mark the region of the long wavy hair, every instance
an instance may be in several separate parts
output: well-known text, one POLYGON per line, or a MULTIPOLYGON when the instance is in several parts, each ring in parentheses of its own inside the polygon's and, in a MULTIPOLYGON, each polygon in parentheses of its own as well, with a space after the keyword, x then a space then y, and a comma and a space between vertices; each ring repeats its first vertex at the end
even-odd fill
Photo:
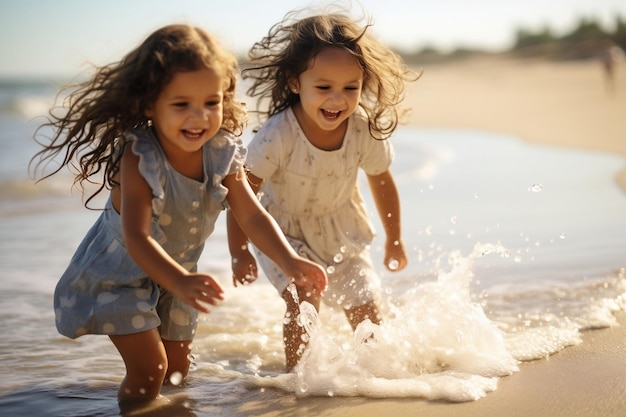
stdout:
POLYGON ((292 92, 287 82, 292 78, 296 78, 310 67, 312 61, 323 48, 333 47, 345 50, 355 58, 363 70, 364 76, 362 92, 359 105, 368 116, 370 134, 377 139, 386 139, 395 131, 401 114, 400 105, 404 97, 405 83, 419 78, 420 74, 411 71, 397 54, 370 34, 371 23, 360 25, 344 13, 326 13, 298 19, 301 11, 295 11, 287 14, 282 21, 273 26, 262 40, 254 44, 249 53, 249 62, 242 71, 243 79, 252 81, 247 92, 249 96, 257 98, 257 110, 263 120, 294 105, 300 101, 299 95, 292 92))
POLYGON ((44 147, 31 159, 30 166, 36 175, 38 169, 54 161, 60 154, 62 159, 52 172, 43 174, 39 180, 50 177, 66 166, 74 175, 74 185, 84 192, 84 183, 95 183, 98 187, 85 201, 85 207, 100 192, 117 184, 116 176, 120 168, 121 149, 125 146, 124 132, 149 125, 145 110, 154 104, 163 88, 169 83, 175 73, 210 68, 216 70, 223 80, 223 121, 221 128, 240 136, 246 121, 246 111, 244 105, 236 99, 236 84, 239 71, 236 57, 221 48, 212 36, 202 29, 187 25, 170 25, 158 29, 146 38, 144 42, 118 62, 96 68, 92 78, 84 82, 64 87, 59 94, 66 93, 66 98, 50 110, 46 122, 35 131, 35 140, 44 147), (54 133, 50 137, 42 135, 42 129, 50 127, 54 133), (97 174, 104 175, 102 180, 93 180, 97 174))

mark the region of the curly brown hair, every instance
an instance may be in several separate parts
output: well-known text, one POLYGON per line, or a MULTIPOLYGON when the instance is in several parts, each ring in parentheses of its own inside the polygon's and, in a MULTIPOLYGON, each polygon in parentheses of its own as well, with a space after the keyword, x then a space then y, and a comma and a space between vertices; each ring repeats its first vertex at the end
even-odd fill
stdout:
POLYGON ((263 118, 267 118, 292 106, 299 102, 299 96, 291 91, 288 84, 289 79, 297 77, 309 68, 311 61, 323 49, 329 47, 341 48, 354 56, 364 72, 363 88, 359 105, 366 113, 369 121, 370 134, 377 139, 386 139, 396 130, 401 111, 399 106, 404 97, 405 82, 417 80, 420 76, 409 69, 395 52, 372 36, 368 30, 373 24, 369 23, 361 26, 344 13, 328 13, 298 19, 299 10, 287 14, 282 21, 273 26, 262 40, 254 44, 249 53, 249 62, 242 72, 243 80, 250 79, 252 83, 247 92, 249 96, 258 98, 257 106, 263 118))
POLYGON ((109 189, 117 183, 115 179, 120 167, 121 150, 125 145, 123 133, 135 128, 148 126, 148 121, 145 112, 157 99, 161 91, 171 80, 175 73, 210 68, 216 70, 223 78, 223 122, 221 128, 240 136, 246 122, 245 105, 236 99, 236 85, 239 71, 236 57, 222 49, 212 36, 200 28, 182 24, 164 26, 152 33, 135 49, 118 62, 95 68, 95 74, 89 80, 63 88, 60 93, 68 93, 61 105, 56 105, 50 111, 46 122, 37 129, 34 139, 45 148, 36 153, 31 162, 34 171, 52 161, 60 154, 63 158, 59 165, 40 179, 45 179, 57 173, 64 167, 70 168, 75 175, 74 184, 84 191, 84 182, 99 184, 97 190, 85 201, 85 205, 105 188, 109 189), (42 128, 52 128, 54 134, 50 137, 41 138, 42 128), (103 182, 91 180, 95 175, 102 172, 104 176, 103 182))

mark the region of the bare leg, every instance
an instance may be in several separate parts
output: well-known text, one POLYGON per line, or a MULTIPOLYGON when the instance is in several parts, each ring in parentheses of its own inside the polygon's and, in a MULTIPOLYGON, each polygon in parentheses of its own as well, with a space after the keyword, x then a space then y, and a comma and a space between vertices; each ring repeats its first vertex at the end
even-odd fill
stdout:
POLYGON ((182 379, 186 377, 188 373, 190 365, 189 357, 191 352, 191 340, 177 341, 163 340, 163 344, 166 352, 168 363, 167 372, 165 378, 166 383, 170 382, 175 385, 178 385, 182 379))
MULTIPOLYGON (((299 305, 289 290, 284 290, 283 297, 286 303, 286 310, 283 328, 283 336, 286 358, 286 366, 288 371, 294 368, 300 359, 308 342, 302 339, 306 334, 305 330, 298 322, 298 317, 300 313, 299 305)), ((307 301, 313 305, 318 312, 321 298, 317 295, 309 294, 303 289, 297 288, 299 302, 307 301)))
POLYGON ((118 401, 147 401, 159 398, 161 386, 168 368, 168 361, 166 351, 157 329, 153 329, 144 332, 128 335, 114 335, 110 337, 123 359, 126 367, 126 375, 120 386, 118 393, 118 401))
POLYGON ((344 311, 353 330, 363 321, 366 319, 370 319, 371 322, 375 324, 380 324, 381 320, 381 316, 375 303, 372 301, 364 305, 344 310, 344 311))

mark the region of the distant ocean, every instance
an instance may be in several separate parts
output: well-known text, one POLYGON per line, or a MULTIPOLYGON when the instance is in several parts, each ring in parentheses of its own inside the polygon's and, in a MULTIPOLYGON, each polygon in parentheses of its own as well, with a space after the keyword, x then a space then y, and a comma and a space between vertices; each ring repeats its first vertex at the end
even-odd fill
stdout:
MULTIPOLYGON (((208 241, 199 268, 214 275, 227 290, 225 303, 202 316, 193 349, 194 365, 185 388, 165 388, 165 394, 173 395, 175 411, 163 415, 189 416, 234 415, 241 404, 270 396, 360 396, 376 398, 407 397, 454 402, 476 400, 496 389, 500 378, 518 371, 518 362, 543 358, 581 342, 585 330, 615 325, 614 313, 626 307, 626 193, 615 185, 613 175, 624 165, 624 159, 612 154, 530 145, 513 136, 470 130, 400 128, 393 139, 397 155, 392 169, 400 189, 404 238, 409 251, 410 265, 400 273, 389 273, 382 266, 382 235, 373 242, 372 251, 380 273, 384 320, 382 326, 362 325, 354 335, 341 314, 323 307, 321 322, 305 307, 301 316, 311 333, 311 349, 295 373, 283 374, 282 327, 283 302, 264 277, 250 287, 232 288, 224 216, 208 241)), ((117 416, 116 389, 124 373, 123 363, 107 337, 87 336, 73 341, 56 334, 52 304, 54 286, 81 239, 99 212, 84 209, 79 192, 71 190, 71 178, 66 172, 36 185, 27 173, 28 160, 38 149, 31 135, 53 101, 57 86, 52 84, 0 83, 0 334, 0 363, 0 415, 13 416, 117 416)), ((376 229, 382 231, 364 179, 360 185, 369 205, 376 229)))

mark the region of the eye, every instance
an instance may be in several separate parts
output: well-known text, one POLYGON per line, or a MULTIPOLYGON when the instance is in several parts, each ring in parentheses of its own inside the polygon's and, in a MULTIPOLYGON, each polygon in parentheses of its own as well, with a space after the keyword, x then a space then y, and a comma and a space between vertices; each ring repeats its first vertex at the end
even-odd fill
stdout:
POLYGON ((204 104, 208 107, 213 107, 218 106, 222 103, 221 102, 220 100, 211 100, 209 101, 208 101, 204 104))
POLYGON ((175 102, 171 104, 173 105, 171 106, 178 108, 182 108, 180 109, 187 107, 188 103, 186 102, 175 102))
POLYGON ((320 90, 329 90, 330 88, 330 86, 322 85, 315 87, 320 90))

